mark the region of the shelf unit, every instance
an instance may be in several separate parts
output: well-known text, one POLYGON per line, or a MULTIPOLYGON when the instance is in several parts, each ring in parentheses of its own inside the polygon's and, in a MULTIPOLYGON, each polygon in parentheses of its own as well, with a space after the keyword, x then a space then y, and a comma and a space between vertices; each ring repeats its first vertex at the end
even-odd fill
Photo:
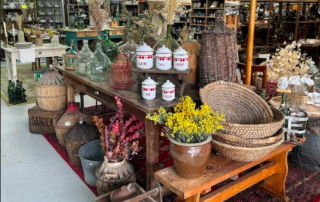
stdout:
POLYGON ((191 0, 191 4, 192 9, 190 17, 190 26, 193 30, 195 34, 195 39, 200 40, 202 31, 206 30, 212 26, 215 20, 215 14, 217 11, 220 12, 224 12, 225 1, 223 0, 191 0), (217 3, 216 7, 214 7, 210 8, 213 3, 213 2, 217 2, 217 3))
MULTIPOLYGON (((301 35, 308 36, 309 32, 314 30, 317 31, 317 36, 320 37, 320 15, 315 16, 315 19, 309 20, 300 20, 301 15, 306 16, 309 8, 310 9, 311 5, 315 6, 319 6, 320 0, 257 0, 257 5, 264 5, 263 12, 263 17, 264 19, 256 21, 255 25, 260 27, 262 29, 266 29, 266 41, 264 45, 267 47, 271 46, 276 47, 280 42, 273 40, 272 36, 278 33, 282 34, 285 32, 289 32, 293 36, 291 40, 298 40, 301 35), (290 22, 286 17, 291 9, 296 11, 295 18, 290 22), (310 24, 315 24, 315 26, 312 30, 307 28, 311 26, 310 24), (276 20, 272 19, 274 15, 278 16, 276 20), (279 7, 278 12, 275 12, 275 7, 279 7), (268 16, 265 15, 265 10, 268 14, 268 16)), ((238 28, 244 29, 244 27, 248 27, 248 22, 244 23, 238 23, 238 28)), ((246 4, 250 4, 250 0, 241 0, 242 5, 246 4)), ((283 40, 290 41, 284 37, 283 36, 283 40)))
POLYGON ((65 26, 64 9, 64 0, 37 0, 37 8, 38 13, 39 23, 46 28, 51 29, 59 29, 65 26))
POLYGON ((69 26, 68 21, 69 17, 72 15, 80 16, 81 14, 85 14, 87 15, 85 19, 84 17, 84 24, 85 26, 89 26, 90 24, 90 20, 89 5, 85 4, 67 4, 66 13, 66 18, 67 26, 69 26))

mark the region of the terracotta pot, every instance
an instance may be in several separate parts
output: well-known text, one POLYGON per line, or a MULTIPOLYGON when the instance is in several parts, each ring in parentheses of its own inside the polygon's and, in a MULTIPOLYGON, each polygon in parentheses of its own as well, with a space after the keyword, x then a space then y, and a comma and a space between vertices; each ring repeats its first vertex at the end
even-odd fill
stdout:
POLYGON ((211 142, 212 138, 210 135, 207 140, 203 142, 199 143, 194 143, 190 144, 177 142, 177 141, 170 139, 170 153, 173 158, 176 171, 179 176, 186 178, 195 178, 200 177, 203 173, 205 169, 207 162, 210 157, 211 149, 211 142))

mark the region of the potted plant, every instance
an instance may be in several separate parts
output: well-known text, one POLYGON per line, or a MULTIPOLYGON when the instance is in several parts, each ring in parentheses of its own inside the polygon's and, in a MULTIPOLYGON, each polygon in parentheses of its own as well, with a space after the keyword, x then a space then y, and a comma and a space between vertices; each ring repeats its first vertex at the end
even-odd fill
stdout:
POLYGON ((307 95, 307 89, 306 85, 311 86, 315 85, 311 76, 319 71, 310 57, 302 56, 300 46, 301 48, 301 42, 297 42, 293 41, 292 44, 288 45, 284 48, 278 49, 276 53, 268 63, 268 81, 276 81, 278 84, 278 89, 285 90, 288 86, 291 91, 291 94, 289 102, 291 106, 299 107, 303 104, 304 100, 304 96, 307 95))
POLYGON ((125 118, 123 110, 123 105, 119 97, 115 97, 117 104, 118 109, 115 115, 111 119, 110 117, 110 122, 106 125, 104 124, 102 119, 95 117, 93 119, 101 134, 101 139, 103 151, 105 152, 104 161, 100 167, 96 170, 97 184, 98 193, 101 194, 109 192, 122 186, 135 181, 136 180, 133 167, 128 161, 140 150, 138 138, 139 139, 143 133, 143 122, 137 120, 134 114, 128 119, 125 118))
POLYGON ((166 136, 170 141, 170 152, 173 158, 176 171, 181 176, 185 178, 195 178, 201 176, 210 157, 211 149, 211 143, 212 135, 218 130, 222 129, 221 121, 224 116, 225 115, 218 112, 214 112, 209 105, 202 105, 196 109, 196 105, 190 97, 186 96, 181 98, 181 102, 174 108, 174 112, 168 112, 162 107, 160 107, 157 113, 147 115, 147 119, 153 120, 155 124, 163 124, 163 131, 161 135, 166 136))

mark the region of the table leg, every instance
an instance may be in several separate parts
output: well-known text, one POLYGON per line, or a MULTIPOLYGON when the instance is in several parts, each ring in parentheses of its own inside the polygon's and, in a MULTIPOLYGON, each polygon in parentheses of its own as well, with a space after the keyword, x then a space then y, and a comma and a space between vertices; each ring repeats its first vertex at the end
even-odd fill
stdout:
POLYGON ((9 55, 6 53, 5 54, 6 64, 7 68, 7 72, 8 80, 12 80, 11 65, 11 63, 9 55))
POLYGON ((12 78, 13 82, 16 82, 17 78, 17 69, 16 62, 16 58, 12 57, 11 56, 12 71, 12 78))
POLYGON ((57 67, 58 65, 58 57, 55 56, 53 61, 54 67, 57 67))
POLYGON ((281 201, 284 202, 289 202, 289 198, 286 195, 285 182, 287 175, 288 172, 287 155, 289 151, 285 151, 269 160, 274 161, 278 164, 277 165, 276 173, 269 177, 264 180, 262 184, 259 188, 264 191, 277 198, 281 201))
POLYGON ((68 102, 73 101, 74 103, 75 99, 75 88, 71 85, 67 83, 67 100, 68 102))
POLYGON ((159 158, 159 143, 160 127, 155 125, 154 122, 148 119, 145 119, 144 124, 145 122, 144 128, 145 126, 146 140, 146 155, 147 175, 147 191, 156 187, 156 184, 154 178, 154 173, 158 170, 159 158))
POLYGON ((177 197, 177 198, 176 202, 199 202, 200 200, 200 193, 197 193, 197 194, 187 199, 182 199, 181 197, 177 197))

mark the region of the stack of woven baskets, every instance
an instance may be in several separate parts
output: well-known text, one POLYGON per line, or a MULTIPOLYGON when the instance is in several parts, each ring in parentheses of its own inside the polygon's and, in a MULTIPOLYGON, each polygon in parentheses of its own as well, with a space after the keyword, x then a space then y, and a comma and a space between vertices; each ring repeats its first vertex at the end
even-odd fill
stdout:
POLYGON ((224 128, 222 132, 215 134, 212 141, 213 147, 216 151, 226 158, 237 161, 244 162, 248 162, 255 161, 267 155, 279 146, 284 141, 284 131, 282 128, 285 118, 283 114, 278 110, 274 108, 270 108, 268 104, 259 96, 252 91, 238 84, 223 82, 215 82, 207 85, 202 89, 200 90, 200 94, 202 102, 211 106, 214 111, 218 111, 225 114, 225 120, 223 120, 223 124, 224 128))

